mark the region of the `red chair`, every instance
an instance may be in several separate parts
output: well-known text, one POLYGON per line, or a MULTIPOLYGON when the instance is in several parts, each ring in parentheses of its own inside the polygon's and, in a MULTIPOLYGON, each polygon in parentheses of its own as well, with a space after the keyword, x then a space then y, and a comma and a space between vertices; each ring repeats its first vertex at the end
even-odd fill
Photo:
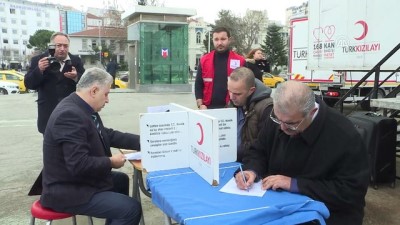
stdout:
MULTIPOLYGON (((53 220, 58 220, 67 218, 72 217, 72 224, 74 225, 78 224, 76 222, 76 216, 72 214, 53 211, 52 209, 46 208, 45 208, 41 205, 39 200, 37 200, 32 204, 31 211, 31 216, 30 225, 34 225, 35 224, 35 220, 36 218, 44 220, 48 220, 47 221, 46 225, 51 225, 53 220)), ((92 217, 88 217, 89 225, 93 225, 92 217)))

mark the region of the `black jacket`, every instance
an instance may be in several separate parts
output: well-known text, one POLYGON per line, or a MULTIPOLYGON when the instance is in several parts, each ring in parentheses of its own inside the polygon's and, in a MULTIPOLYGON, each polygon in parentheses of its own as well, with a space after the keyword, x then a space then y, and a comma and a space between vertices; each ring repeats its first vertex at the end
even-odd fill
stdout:
POLYGON ((245 152, 248 151, 251 145, 257 138, 259 132, 269 116, 270 112, 272 108, 272 99, 271 97, 272 89, 266 86, 260 81, 256 79, 255 85, 256 89, 252 95, 248 97, 247 102, 243 109, 245 116, 244 124, 240 134, 241 138, 241 144, 237 150, 237 161, 241 162, 245 152))
POLYGON ((43 191, 40 199, 43 206, 51 208, 63 209, 63 207, 71 207, 82 204, 87 203, 94 194, 103 191, 107 191, 112 189, 113 185, 111 173, 111 160, 107 157, 111 156, 110 147, 140 150, 140 143, 138 135, 123 133, 103 126, 100 116, 96 113, 98 119, 100 123, 101 135, 99 133, 92 119, 92 115, 93 111, 77 94, 73 93, 68 97, 61 101, 50 116, 44 137, 43 148, 43 191))
POLYGON ((290 137, 280 130, 280 126, 268 119, 266 125, 261 131, 259 137, 252 146, 243 160, 245 169, 254 170, 260 178, 278 174, 296 178, 300 194, 308 196, 314 199, 325 203, 329 210, 331 215, 326 224, 349 224, 353 225, 362 224, 364 212, 365 196, 369 181, 368 153, 360 135, 349 120, 334 109, 321 102, 317 116, 308 128, 298 136, 290 137))
MULTIPOLYGON (((25 86, 29 89, 38 91, 38 97, 37 101, 38 105, 38 119, 37 123, 38 129, 40 133, 44 133, 46 125, 51 113, 59 102, 64 98, 70 94, 76 91, 76 82, 73 80, 65 77, 63 74, 66 68, 65 66, 62 72, 56 71, 51 71, 48 67, 42 74, 38 67, 38 62, 41 58, 49 56, 47 52, 43 54, 39 55, 32 58, 29 71, 25 76, 24 83, 25 81, 25 86)), ((71 61, 72 66, 76 68, 78 75, 78 81, 85 71, 83 65, 83 64, 80 58, 71 54, 69 54, 71 61)))

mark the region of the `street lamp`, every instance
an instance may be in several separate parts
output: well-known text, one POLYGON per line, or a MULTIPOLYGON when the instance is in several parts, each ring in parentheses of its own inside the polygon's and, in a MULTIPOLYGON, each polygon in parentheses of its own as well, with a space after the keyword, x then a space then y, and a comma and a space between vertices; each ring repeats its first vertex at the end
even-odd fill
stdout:
POLYGON ((101 21, 99 21, 99 48, 98 46, 99 50, 99 55, 100 63, 102 66, 102 51, 101 36, 101 29, 100 27, 101 21))

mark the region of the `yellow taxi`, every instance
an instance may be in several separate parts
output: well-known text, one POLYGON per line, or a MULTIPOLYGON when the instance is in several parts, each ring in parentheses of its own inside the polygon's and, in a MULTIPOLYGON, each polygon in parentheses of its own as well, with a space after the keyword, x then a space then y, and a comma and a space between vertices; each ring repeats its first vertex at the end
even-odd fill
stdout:
POLYGON ((127 88, 127 83, 123 81, 119 78, 115 78, 115 87, 118 88, 124 89, 127 88))
POLYGON ((285 81, 285 79, 279 76, 275 76, 269 73, 264 73, 262 78, 265 85, 269 87, 275 88, 281 83, 285 81))
POLYGON ((20 93, 24 93, 28 91, 25 86, 24 81, 24 74, 14 70, 0 70, 0 80, 11 82, 15 83, 19 85, 19 89, 20 93))

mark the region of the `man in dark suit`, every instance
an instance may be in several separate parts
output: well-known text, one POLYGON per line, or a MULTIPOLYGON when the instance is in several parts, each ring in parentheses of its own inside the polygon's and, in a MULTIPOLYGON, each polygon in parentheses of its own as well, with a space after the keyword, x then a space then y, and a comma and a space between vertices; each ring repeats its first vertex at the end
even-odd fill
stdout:
MULTIPOLYGON (((29 70, 24 79, 24 82, 27 89, 36 90, 38 91, 38 97, 37 101, 38 107, 38 117, 37 121, 38 131, 43 134, 49 117, 56 106, 61 100, 76 90, 76 84, 85 70, 80 58, 69 53, 69 43, 70 43, 68 35, 60 32, 55 32, 50 39, 49 50, 42 54, 33 57, 31 61, 29 70)), ((33 185, 28 195, 40 195, 42 190, 41 184, 42 182, 42 174, 40 173, 33 185)))
POLYGON ((43 134, 49 117, 56 106, 61 100, 76 90, 76 85, 84 71, 83 63, 80 58, 69 53, 69 45, 70 43, 68 35, 58 32, 51 35, 49 47, 51 46, 54 53, 47 51, 40 55, 33 57, 30 64, 30 68, 24 79, 25 86, 29 89, 38 91, 38 97, 37 101, 38 105, 38 119, 37 123, 39 132, 43 134))
POLYGON ((141 204, 134 199, 128 196, 129 184, 129 179, 127 175, 119 172, 112 172, 111 168, 119 168, 123 166, 126 160, 123 154, 111 155, 110 147, 130 149, 140 149, 139 135, 124 133, 104 127, 98 112, 109 102, 108 96, 113 79, 111 75, 99 68, 89 68, 83 75, 77 85, 77 91, 61 101, 54 110, 50 117, 44 134, 43 151, 43 189, 40 201, 43 206, 58 211, 107 219, 106 224, 115 225, 134 225, 139 223, 141 216, 141 204))

